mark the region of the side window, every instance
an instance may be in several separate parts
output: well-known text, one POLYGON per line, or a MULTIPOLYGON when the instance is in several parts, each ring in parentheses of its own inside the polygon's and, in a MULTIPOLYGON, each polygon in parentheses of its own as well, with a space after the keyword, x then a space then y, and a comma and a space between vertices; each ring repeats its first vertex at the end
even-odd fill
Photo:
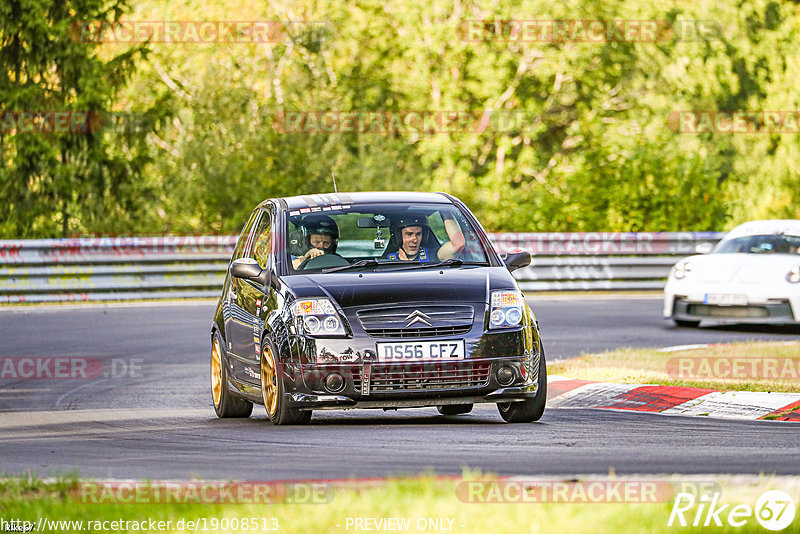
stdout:
POLYGON ((250 257, 256 260, 261 267, 265 269, 271 253, 271 216, 269 211, 265 210, 262 215, 257 225, 254 235, 254 243, 250 257))
POLYGON ((243 255, 252 228, 258 214, 259 214, 260 210, 255 210, 250 216, 247 222, 242 230, 233 253, 233 260, 240 259, 243 255))
POLYGON ((449 241, 442 216, 440 212, 436 211, 427 217, 428 224, 437 239, 440 244, 449 241))

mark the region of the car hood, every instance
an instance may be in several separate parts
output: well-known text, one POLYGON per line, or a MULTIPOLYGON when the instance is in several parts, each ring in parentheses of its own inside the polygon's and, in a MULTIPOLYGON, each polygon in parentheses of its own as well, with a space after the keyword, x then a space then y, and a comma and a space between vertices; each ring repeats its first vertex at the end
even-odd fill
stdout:
POLYGON ((498 267, 445 268, 441 269, 423 269, 404 272, 392 271, 333 273, 324 273, 288 276, 283 278, 297 298, 327 296, 337 302, 343 308, 376 304, 414 302, 488 302, 488 291, 496 289, 517 289, 514 279, 506 269, 498 267))
POLYGON ((686 280, 694 282, 733 282, 747 284, 760 284, 784 281, 787 274, 791 269, 800 265, 800 255, 770 254, 766 255, 754 254, 734 253, 732 254, 715 254, 692 256, 683 261, 691 262, 691 271, 686 280))

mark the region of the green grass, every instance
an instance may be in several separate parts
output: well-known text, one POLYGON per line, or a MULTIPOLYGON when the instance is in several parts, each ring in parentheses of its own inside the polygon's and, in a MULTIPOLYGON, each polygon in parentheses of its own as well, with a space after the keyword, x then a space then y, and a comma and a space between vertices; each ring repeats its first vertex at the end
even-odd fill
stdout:
MULTIPOLYGON (((701 529, 666 526, 672 507, 670 496, 648 503, 577 503, 573 502, 545 503, 466 503, 465 491, 456 491, 468 481, 495 481, 496 477, 467 472, 464 478, 444 479, 428 475, 379 481, 345 483, 335 488, 330 499, 321 504, 143 504, 84 503, 75 489, 80 482, 75 476, 47 482, 34 478, 11 478, 0 480, 0 517, 7 519, 22 519, 36 524, 41 516, 51 520, 96 521, 172 521, 172 527, 162 531, 182 532, 175 528, 176 522, 206 518, 207 532, 265 532, 269 530, 210 528, 212 519, 255 518, 272 526, 272 518, 278 519, 278 532, 309 533, 366 532, 348 525, 348 518, 407 518, 412 528, 398 532, 418 532, 416 522, 430 518, 442 521, 441 525, 452 524, 452 533, 532 533, 549 531, 577 533, 664 532, 695 532, 701 529)), ((781 489, 788 492, 796 502, 800 502, 800 478, 706 477, 720 490, 721 502, 754 504, 758 496, 768 489, 781 489)), ((640 476, 616 479, 613 473, 606 477, 591 477, 597 479, 641 482, 647 479, 675 483, 679 477, 664 478, 640 476)), ((746 527, 713 528, 718 532, 752 532, 763 531, 752 518, 746 527)), ((783 532, 797 532, 797 519, 794 527, 783 532)))
POLYGON ((575 379, 620 383, 651 384, 691 387, 729 391, 800 392, 800 342, 745 342, 722 345, 713 345, 706 348, 669 352, 660 352, 656 349, 641 349, 625 348, 597 354, 585 354, 577 358, 548 365, 548 374, 560 375, 575 379), (721 357, 725 362, 744 361, 750 362, 736 372, 733 366, 720 367, 721 373, 716 373, 712 363, 721 357), (756 367, 756 372, 752 373, 752 361, 763 358, 777 361, 774 371, 770 368, 756 367), (690 362, 681 370, 681 362, 690 362), (712 362, 711 366, 702 366, 703 362, 712 362))

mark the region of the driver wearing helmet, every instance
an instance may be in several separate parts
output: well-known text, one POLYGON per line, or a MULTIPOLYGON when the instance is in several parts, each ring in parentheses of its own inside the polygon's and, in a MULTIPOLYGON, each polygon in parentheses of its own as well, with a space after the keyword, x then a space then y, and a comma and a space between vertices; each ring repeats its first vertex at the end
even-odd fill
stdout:
POLYGON ((392 238, 396 241, 397 251, 386 255, 386 259, 398 261, 416 261, 424 263, 435 261, 443 261, 454 257, 465 248, 465 239, 460 227, 453 218, 448 217, 444 218, 445 228, 450 240, 441 246, 428 225, 426 216, 417 215, 406 215, 396 221, 393 227, 392 238))
POLYGON ((318 256, 325 254, 331 254, 335 253, 337 247, 339 234, 338 227, 335 221, 330 217, 326 215, 319 216, 310 216, 305 218, 301 224, 305 234, 305 245, 310 248, 305 254, 296 257, 292 255, 292 265, 295 270, 304 262, 318 256))

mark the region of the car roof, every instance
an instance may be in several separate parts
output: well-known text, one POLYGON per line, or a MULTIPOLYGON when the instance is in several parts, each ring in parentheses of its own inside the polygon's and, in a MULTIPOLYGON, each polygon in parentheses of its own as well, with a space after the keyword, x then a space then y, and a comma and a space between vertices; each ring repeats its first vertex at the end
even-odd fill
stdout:
POLYGON ((742 224, 736 227, 725 236, 725 239, 729 239, 753 235, 786 234, 791 235, 800 236, 800 220, 792 219, 786 219, 782 220, 769 220, 753 221, 742 224))
POLYGON ((332 206, 347 206, 356 204, 393 203, 453 203, 448 196, 442 193, 387 191, 378 191, 376 192, 354 192, 326 193, 303 195, 282 198, 276 200, 284 202, 287 208, 291 210, 332 206))

